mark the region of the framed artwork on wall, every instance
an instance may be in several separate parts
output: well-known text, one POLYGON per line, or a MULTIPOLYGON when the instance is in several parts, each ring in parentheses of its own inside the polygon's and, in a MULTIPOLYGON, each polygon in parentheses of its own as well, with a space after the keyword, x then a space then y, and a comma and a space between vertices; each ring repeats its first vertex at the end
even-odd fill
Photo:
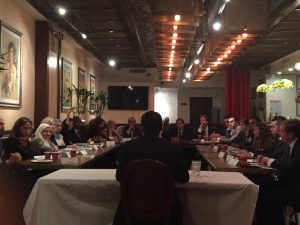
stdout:
POLYGON ((0 39, 1 43, 0 48, 1 57, 0 72, 0 106, 20 108, 21 107, 22 85, 21 73, 22 65, 22 34, 18 31, 10 26, 0 21, 0 39))
POLYGON ((86 71, 80 68, 78 68, 78 87, 79 89, 83 89, 83 88, 87 89, 87 84, 86 71))
MULTIPOLYGON (((95 94, 96 94, 96 77, 90 74, 90 91, 95 94)), ((93 114, 94 114, 95 110, 95 106, 93 102, 94 101, 90 101, 90 113, 93 114)))
POLYGON ((70 91, 68 91, 72 89, 72 63, 67 60, 63 58, 62 59, 62 70, 61 89, 61 109, 62 111, 73 108, 72 107, 72 95, 70 95, 70 91))

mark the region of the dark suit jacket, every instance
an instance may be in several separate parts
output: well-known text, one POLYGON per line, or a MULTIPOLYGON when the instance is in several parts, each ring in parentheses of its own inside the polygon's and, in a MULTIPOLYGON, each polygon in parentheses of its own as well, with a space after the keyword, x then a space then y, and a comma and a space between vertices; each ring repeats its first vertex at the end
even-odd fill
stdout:
POLYGON ((119 152, 119 160, 116 175, 117 180, 120 180, 123 172, 125 168, 130 162, 141 159, 151 159, 160 161, 168 167, 173 175, 175 180, 179 182, 188 182, 189 176, 187 168, 184 160, 179 148, 175 145, 156 137, 143 136, 137 139, 127 142, 123 144, 118 148, 119 152))
POLYGON ((192 140, 192 139, 197 137, 197 136, 196 132, 192 129, 186 126, 183 129, 183 130, 182 134, 178 136, 178 131, 176 126, 172 128, 170 132, 170 137, 179 137, 180 140, 192 140))
MULTIPOLYGON (((148 159, 157 160, 161 162, 167 166, 173 175, 175 181, 182 182, 188 182, 189 176, 187 168, 185 162, 181 153, 177 146, 170 143, 157 137, 143 136, 137 139, 132 140, 123 144, 118 148, 119 152, 119 161, 117 169, 116 176, 117 180, 121 180, 122 175, 126 167, 130 162, 141 159, 148 159)), ((172 214, 172 225, 181 225, 182 220, 183 210, 179 199, 176 194, 171 214, 172 214)), ((122 209, 121 204, 119 204, 114 220, 113 225, 124 225, 124 217, 122 209)), ((157 223, 145 223, 141 221, 134 223, 134 225, 155 224, 157 223)))
POLYGON ((17 137, 10 137, 4 140, 3 141, 3 150, 4 148, 3 160, 6 160, 10 158, 10 154, 18 152, 22 157, 22 160, 31 159, 34 157, 34 153, 31 151, 29 142, 27 146, 23 146, 17 137))
POLYGON ((281 172, 281 176, 279 178, 279 182, 283 185, 288 185, 286 186, 293 185, 299 185, 300 183, 300 172, 299 174, 300 168, 300 139, 298 139, 293 147, 291 155, 290 154, 290 149, 288 148, 285 149, 281 158, 277 159, 276 160, 272 162, 271 167, 277 169, 281 172))
MULTIPOLYGON (((140 128, 138 126, 134 126, 134 129, 132 130, 133 134, 133 137, 140 137, 142 134, 140 128)), ((131 138, 131 133, 129 134, 128 135, 127 131, 129 127, 128 125, 126 126, 125 126, 122 132, 122 136, 125 138, 131 138)))
POLYGON ((288 147, 288 149, 290 148, 288 144, 287 143, 282 141, 277 138, 275 139, 274 140, 274 146, 270 153, 266 155, 269 157, 276 159, 281 158, 283 154, 286 150, 288 147))
MULTIPOLYGON (((208 125, 208 138, 213 132, 217 132, 215 131, 217 130, 208 125)), ((207 136, 205 135, 204 135, 204 131, 203 129, 200 133, 198 130, 199 130, 199 126, 197 129, 197 133, 198 135, 207 136)))

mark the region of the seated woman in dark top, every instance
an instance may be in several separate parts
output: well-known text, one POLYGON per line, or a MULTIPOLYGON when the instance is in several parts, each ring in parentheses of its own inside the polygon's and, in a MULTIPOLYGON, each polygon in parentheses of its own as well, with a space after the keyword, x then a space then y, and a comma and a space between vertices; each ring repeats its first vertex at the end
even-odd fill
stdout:
POLYGON ((45 123, 41 123, 43 124, 40 124, 35 133, 35 137, 32 141, 30 145, 30 148, 35 155, 42 155, 45 153, 43 152, 49 151, 53 152, 54 151, 58 151, 58 147, 51 141, 50 142, 50 138, 52 134, 52 129, 50 125, 45 123))
POLYGON ((251 152, 255 155, 260 154, 264 154, 268 153, 273 150, 274 145, 274 141, 271 137, 270 131, 267 125, 263 123, 258 123, 254 125, 253 131, 254 135, 254 139, 252 145, 248 147, 246 147, 247 150, 251 152))
POLYGON ((108 137, 105 133, 104 131, 106 124, 105 120, 100 117, 96 117, 98 118, 95 118, 94 122, 89 124, 89 133, 88 138, 97 143, 108 139, 108 137))
POLYGON ((32 124, 31 120, 25 117, 21 117, 14 123, 10 137, 5 140, 3 144, 4 151, 3 160, 3 161, 10 162, 14 163, 22 160, 31 159, 34 157, 34 154, 29 147, 31 140, 31 136, 33 127, 32 124))

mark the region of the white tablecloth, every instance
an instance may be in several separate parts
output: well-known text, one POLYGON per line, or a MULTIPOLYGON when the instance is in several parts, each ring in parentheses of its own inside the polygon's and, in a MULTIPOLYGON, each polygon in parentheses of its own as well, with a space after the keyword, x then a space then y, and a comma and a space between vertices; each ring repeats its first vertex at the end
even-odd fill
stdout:
MULTIPOLYGON (((35 185, 24 209, 24 217, 27 225, 107 225, 112 223, 114 215, 119 199, 119 184, 115 179, 115 170, 85 169, 62 169, 39 179, 35 185)), ((178 192, 183 203, 184 209, 184 225, 251 225, 259 188, 240 173, 201 171, 200 177, 191 177, 189 184, 176 184, 178 192)))

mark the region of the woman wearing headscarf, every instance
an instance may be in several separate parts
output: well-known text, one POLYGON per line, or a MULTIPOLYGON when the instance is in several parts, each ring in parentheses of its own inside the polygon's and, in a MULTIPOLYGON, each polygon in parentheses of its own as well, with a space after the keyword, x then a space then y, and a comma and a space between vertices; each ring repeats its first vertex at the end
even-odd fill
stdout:
POLYGON ((45 123, 41 123, 37 129, 35 133, 35 137, 32 142, 30 146, 35 155, 42 155, 47 151, 58 151, 58 149, 56 145, 52 142, 50 140, 52 133, 52 129, 50 125, 45 123))

